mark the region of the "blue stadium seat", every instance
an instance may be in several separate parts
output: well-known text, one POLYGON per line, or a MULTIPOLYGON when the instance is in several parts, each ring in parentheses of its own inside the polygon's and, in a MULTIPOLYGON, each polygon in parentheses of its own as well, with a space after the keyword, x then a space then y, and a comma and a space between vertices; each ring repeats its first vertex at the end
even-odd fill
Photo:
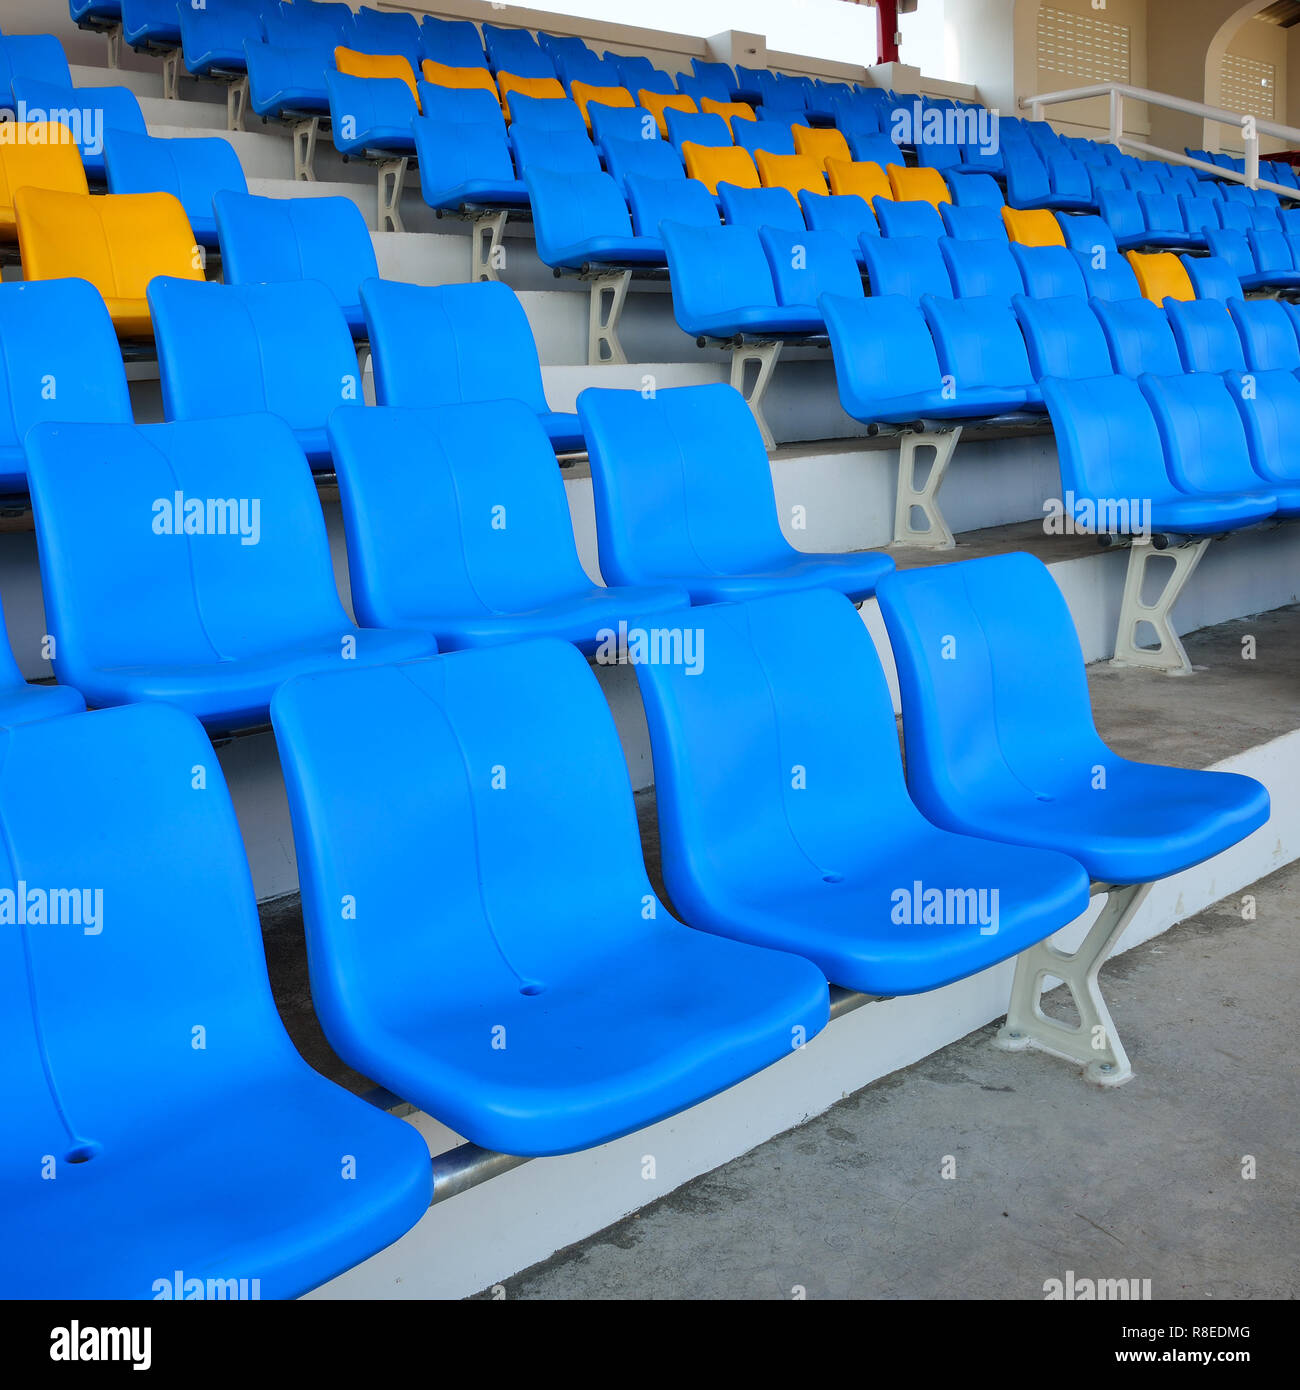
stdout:
POLYGON ((1115 235, 1109 223, 1097 215, 1059 216, 1057 220, 1069 249, 1092 256, 1100 250, 1111 256, 1118 256, 1118 248, 1115 235))
POLYGON ((472 21, 443 19, 425 13, 421 18, 421 39, 424 56, 432 61, 455 67, 486 67, 486 56, 478 29, 472 21))
POLYGON ((288 425, 273 416, 230 416, 148 426, 40 423, 27 435, 28 464, 49 630, 57 643, 53 663, 57 678, 81 691, 91 707, 160 700, 193 713, 213 734, 263 725, 273 691, 294 673, 432 655, 437 646, 426 634, 362 630, 350 624, 338 598, 323 515, 309 467, 288 425))
POLYGON ((225 190, 247 197, 247 182, 239 160, 231 144, 223 138, 159 138, 118 130, 105 132, 104 157, 110 193, 168 192, 180 200, 198 244, 211 249, 218 245, 218 227, 213 208, 214 196, 225 190))
POLYGON ((801 202, 806 224, 810 229, 839 235, 845 240, 861 267, 865 267, 865 256, 860 244, 863 237, 879 238, 879 227, 873 212, 865 199, 853 194, 820 194, 804 191, 801 202))
POLYGON ((743 117, 733 117, 731 124, 732 137, 735 145, 747 150, 752 154, 759 150, 774 154, 791 155, 796 153, 791 124, 748 119, 743 117))
POLYGON ((1206 245, 1205 231, 1199 226, 1188 229, 1183 209, 1173 194, 1163 193, 1138 193, 1138 200, 1150 244, 1171 249, 1204 249, 1206 245))
POLYGON ((524 179, 532 209, 537 253, 543 263, 554 268, 580 271, 588 265, 636 267, 661 266, 665 263, 665 248, 659 237, 635 234, 626 202, 614 178, 603 172, 585 173, 561 172, 534 166, 525 168, 524 179))
POLYGON ((1023 293, 1026 288, 1019 268, 1006 238, 983 241, 964 241, 945 236, 939 239, 940 250, 946 264, 955 294, 960 297, 987 296, 1009 302, 1011 296, 1023 293))
POLYGON ((244 43, 248 39, 258 40, 261 33, 260 14, 266 0, 228 0, 196 6, 181 0, 177 7, 182 61, 187 72, 194 76, 209 77, 239 75, 246 67, 244 43))
POLYGON ((414 15, 406 12, 380 11, 364 5, 354 14, 351 46, 360 51, 381 55, 401 54, 411 61, 413 68, 418 70, 419 62, 424 53, 419 22, 414 15))
POLYGON ((102 297, 88 282, 76 278, 0 284, 0 494, 25 492, 27 485, 24 437, 33 425, 45 419, 78 422, 131 423, 132 407, 117 337, 102 297))
POLYGON ((1221 226, 1216 209, 1221 204, 1216 204, 1211 198, 1183 194, 1178 197, 1184 225, 1189 232, 1199 232, 1203 235, 1206 230, 1221 226))
POLYGON ((1171 377, 1144 376, 1139 383, 1150 406, 1163 444, 1166 467, 1175 483, 1186 492, 1232 495, 1263 508, 1271 506, 1278 517, 1300 516, 1300 484, 1266 484, 1253 467, 1243 423, 1223 380, 1188 374, 1171 377))
POLYGON ((904 238, 873 237, 868 235, 859 239, 871 295, 898 295, 918 302, 923 294, 951 295, 953 291, 949 273, 936 239, 926 237, 904 238))
MULTIPOLYGON (((410 122, 415 142, 421 194, 426 203, 437 210, 455 211, 474 206, 510 208, 528 206, 528 191, 523 181, 517 177, 507 133, 498 108, 495 113, 487 112, 479 119, 455 121, 432 115, 417 116, 410 122)), ((492 102, 486 91, 481 96, 492 102)))
POLYGON ((1012 304, 1023 333, 1032 373, 1040 381, 1046 377, 1079 380, 1113 375, 1114 368, 1105 336, 1093 310, 1082 295, 1045 299, 1022 295, 1013 297, 1012 304))
POLYGON ((4 731, 0 814, 5 826, 4 892, 12 896, 23 883, 71 885, 71 901, 98 918, 56 927, 7 929, 0 937, 0 1052, 4 1057, 7 1147, 0 1171, 0 1198, 6 1213, 6 1257, 0 1265, 0 1294, 7 1298, 154 1300, 179 1270, 269 1299, 296 1298, 386 1247, 421 1219, 433 1195, 428 1147, 415 1129, 329 1082, 298 1056, 272 1000, 246 852, 220 765, 201 726, 183 712, 155 704, 32 723, 4 731), (29 1154, 44 1155, 50 1178, 32 1198, 29 1154), (200 1023, 211 1043, 205 1052, 190 1047, 191 1029, 200 1023), (355 1160, 353 1181, 338 1178, 345 1153, 355 1160))
POLYGON ((961 240, 1007 240, 1006 228, 998 207, 993 205, 944 203, 940 209, 943 226, 948 235, 961 240))
POLYGON ((1138 195, 1130 190, 1104 191, 1098 197, 1100 217, 1107 225, 1117 246, 1122 250, 1143 247, 1151 242, 1138 195))
POLYGON ((1223 302, 1242 295, 1241 282, 1226 261, 1214 256, 1195 256, 1186 254, 1180 257, 1197 299, 1217 299, 1223 302))
POLYGON ((885 997, 923 992, 973 974, 1048 936, 1086 910, 1090 885, 1083 868, 1064 854, 1016 848, 935 828, 921 815, 906 791, 890 694, 870 635, 850 604, 837 593, 811 591, 698 610, 693 616, 710 657, 698 676, 667 664, 637 666, 652 744, 665 884, 677 908, 697 929, 806 956, 836 985, 885 997), (929 926, 901 925, 896 911, 900 884, 910 900, 915 882, 940 890, 977 888, 970 919, 929 926), (999 909, 994 930, 980 930, 978 902, 999 909), (790 758, 806 771, 806 783, 791 791, 790 758), (745 835, 725 833, 745 806, 745 835))
POLYGON ((535 38, 525 30, 484 23, 482 33, 490 67, 495 72, 506 72, 522 78, 552 78, 556 77, 553 60, 538 44, 535 38))
POLYGON ((654 626, 667 614, 690 607, 685 589, 600 587, 587 578, 579 561, 562 476, 554 467, 552 447, 534 411, 521 400, 494 400, 426 409, 377 408, 336 413, 330 426, 347 541, 352 600, 358 621, 369 627, 429 631, 443 651, 544 636, 558 637, 593 655, 620 627, 654 626), (481 442, 488 437, 494 445, 485 458, 481 442))
MULTIPOLYGON (((1237 202, 1219 201, 1216 205, 1218 220, 1218 227, 1224 230, 1245 233, 1253 228, 1254 223, 1251 209, 1237 202)), ((1207 230, 1207 241, 1209 232, 1216 229, 1212 224, 1207 230)))
MULTIPOLYGON (((685 174, 681 154, 672 144, 658 139, 623 140, 607 136, 601 143, 607 171, 625 191, 627 175, 635 174, 657 180, 684 180, 685 174)), ((623 108, 605 108, 616 111, 623 108)))
POLYGON ((1027 295, 1034 298, 1049 299, 1067 296, 1087 297, 1087 287, 1077 256, 1066 248, 1059 246, 1029 246, 1013 241, 1010 245, 1011 254, 1019 269, 1027 295))
POLYGON ((1088 212, 1095 208, 1096 203, 1087 167, 1073 160, 1053 161, 1050 167, 1032 153, 1017 154, 1005 151, 1006 199, 1011 207, 1021 209, 1046 208, 1056 210, 1088 212))
POLYGON ((942 371, 951 382, 953 401, 978 400, 987 392, 1017 399, 1014 410, 1042 410, 1042 395, 1029 364, 1024 341, 1008 299, 984 297, 957 299, 926 294, 921 297, 921 308, 931 332, 942 371))
POLYGON ((317 50, 250 41, 245 42, 245 58, 248 75, 248 105, 255 114, 269 120, 282 120, 325 115, 329 108, 329 96, 325 81, 325 60, 317 50))
POLYGON ((14 99, 23 103, 28 121, 41 119, 37 112, 66 112, 71 114, 70 127, 81 154, 88 180, 103 183, 107 174, 103 143, 108 132, 118 130, 143 136, 148 133, 138 99, 129 88, 117 86, 85 88, 62 87, 25 76, 13 79, 14 99))
POLYGON ((634 231, 639 236, 660 237, 660 226, 665 220, 714 229, 720 225, 718 204, 714 196, 701 181, 687 178, 654 179, 638 173, 627 175, 625 188, 634 231))
POLYGON ((1109 302, 1124 302, 1143 297, 1133 269, 1126 258, 1117 251, 1112 253, 1101 247, 1095 254, 1076 250, 1074 254, 1086 284, 1088 295, 1092 298, 1109 302))
POLYGON ((1300 485, 1300 472, 1297 468, 1295 442, 1300 424, 1300 381, 1292 371, 1280 370, 1246 373, 1233 369, 1222 377, 1230 399, 1235 403, 1245 430, 1251 463, 1267 488, 1277 489, 1280 501, 1283 497, 1294 498, 1300 485))
POLYGON ((892 558, 879 552, 820 554, 795 551, 781 534, 768 459, 757 424, 740 393, 722 384, 661 389, 650 399, 635 391, 588 388, 578 397, 578 411, 589 446, 601 573, 613 584, 685 587, 695 603, 729 602, 775 592, 818 587, 834 588, 856 600, 869 596, 879 576, 894 567, 892 558))
POLYGON ((1244 289, 1300 288, 1300 274, 1290 262, 1290 253, 1283 234, 1275 234, 1276 240, 1265 233, 1216 230, 1207 231, 1207 241, 1212 255, 1226 261, 1244 289), (1261 251, 1275 254, 1277 259, 1272 265, 1260 265, 1259 255, 1261 251), (1288 258, 1286 264, 1280 263, 1283 256, 1288 258))
POLYGON ((1168 298, 1164 306, 1184 370, 1188 372, 1209 372, 1219 374, 1247 369, 1240 337, 1224 302, 1214 299, 1183 301, 1168 298))
POLYGON ((907 785, 914 801, 930 823, 955 832, 1060 852, 1080 862, 1093 880, 1111 884, 1148 883, 1196 865, 1238 842, 1269 819, 1269 794, 1258 781, 1236 774, 1175 768, 1123 759, 1106 746, 1096 732, 1079 641, 1067 604, 1046 566, 1028 554, 1015 553, 893 574, 880 586, 880 605, 897 664, 907 748, 907 785), (968 657, 957 662, 942 659, 953 641, 968 657))
POLYGON ((889 165, 901 165, 905 163, 902 152, 887 134, 868 134, 850 130, 846 135, 854 161, 861 162, 874 162, 887 171, 889 165))
POLYGON ((878 195, 871 200, 881 235, 890 238, 915 238, 922 237, 936 239, 943 236, 945 232, 943 220, 934 205, 923 200, 895 201, 878 195))
POLYGON ((133 49, 143 52, 164 52, 179 47, 181 40, 178 6, 169 0, 121 0, 124 42, 133 49))
POLYGON ((589 145, 590 139, 582 112, 574 100, 534 97, 522 92, 511 92, 509 98, 512 125, 515 129, 539 132, 557 132, 579 138, 589 145))
MULTIPOLYGON (((17 101, 22 100, 20 93, 11 92, 13 81, 30 82, 64 91, 73 88, 72 77, 62 45, 56 36, 46 34, 21 34, 0 37, 0 110, 13 110, 17 101)), ((40 119, 29 115, 27 120, 40 119)), ((27 105, 41 105, 38 101, 27 105)))
POLYGON ((793 229, 768 223, 759 229, 759 238, 770 267, 779 305, 788 310, 807 311, 818 319, 820 332, 826 331, 817 306, 823 294, 849 297, 862 293, 862 277, 852 250, 836 234, 811 231, 802 226, 793 229))
MULTIPOLYGON (((64 685, 29 684, 24 678, 15 659, 4 620, 3 609, 0 607, 0 738, 4 737, 4 731, 13 726, 78 713, 85 709, 84 699, 74 688, 64 685)), ((0 1278, 0 1290, 5 1285, 0 1278)))
POLYGON ((591 121, 591 137, 596 143, 608 148, 610 141, 659 143, 661 139, 658 125, 652 113, 641 107, 619 107, 593 102, 588 107, 588 114, 591 121))
POLYGON ((258 283, 222 284, 156 276, 146 292, 157 346, 164 414, 167 421, 199 421, 266 412, 280 417, 291 427, 299 447, 314 467, 328 468, 331 463, 326 427, 332 410, 344 404, 364 409, 362 386, 353 341, 338 303, 326 285, 310 280, 258 283), (203 333, 195 332, 195 323, 203 323, 203 333))
POLYGON ((510 142, 514 152, 515 164, 522 178, 533 168, 563 173, 600 173, 601 169, 599 152, 585 133, 561 132, 512 125, 510 129, 510 142))
POLYGON ((1182 375, 1183 368, 1169 320, 1163 309, 1149 300, 1140 298, 1117 303, 1096 300, 1093 307, 1105 335, 1115 372, 1137 379, 1149 373, 1161 376, 1182 375))
POLYGON ((710 85, 718 93, 717 100, 730 101, 741 85, 739 73, 723 62, 692 58, 691 65, 693 74, 697 81, 710 85))
POLYGON ((361 78, 326 69, 325 81, 329 102, 331 132, 335 147, 341 154, 357 157, 377 155, 386 158, 408 156, 416 152, 410 123, 419 115, 416 99, 409 85, 399 78, 361 78))
POLYGON ((375 278, 363 282, 361 291, 373 360, 375 397, 378 405, 413 408, 499 400, 506 396, 524 402, 537 417, 557 452, 572 452, 586 448, 576 415, 551 411, 546 400, 538 354, 529 322, 514 291, 500 282, 422 286, 375 278))
POLYGON ((668 108, 664 112, 669 140, 679 149, 686 142, 709 147, 727 147, 733 144, 730 128, 722 117, 713 113, 691 113, 668 108))
POLYGON ((343 5, 302 5, 299 0, 287 4, 282 0, 278 10, 271 6, 264 7, 262 14, 262 25, 267 42, 273 46, 311 51, 326 66, 332 66, 334 47, 349 44, 354 35, 354 21, 350 7, 343 5))
POLYGON ((113 25, 121 22, 121 0, 69 0, 69 16, 80 27, 86 27, 89 22, 113 25))
POLYGON ((518 1155, 559 1154, 606 1142, 684 1109, 778 1060, 827 1021, 826 979, 809 962, 688 930, 657 899, 648 881, 615 723, 584 657, 565 642, 540 639, 400 666, 297 680, 275 697, 273 719, 286 779, 304 895, 313 1003, 333 1049, 352 1065, 481 1147, 518 1155), (432 873, 440 885, 437 905, 398 912, 395 905, 427 884, 432 873), (341 892, 368 906, 349 921, 333 907, 341 892), (483 1018, 505 1029, 506 1048, 485 1046, 483 1018), (609 988, 612 979, 636 983, 631 999, 609 988), (511 794, 495 791, 505 768, 511 794))
POLYGON ((225 284, 252 284, 308 280, 321 282, 329 288, 355 337, 364 333, 365 323, 358 290, 362 281, 378 274, 373 240, 359 208, 347 197, 275 198, 225 190, 213 200, 222 258, 222 273, 225 284))
POLYGON ((788 189, 781 187, 744 188, 720 181, 718 192, 726 225, 760 227, 768 225, 798 231, 804 230, 806 225, 799 203, 788 189))
POLYGON ((672 78, 669 74, 655 67, 651 60, 643 54, 633 55, 617 54, 607 50, 603 55, 606 60, 614 63, 619 73, 620 85, 634 94, 643 89, 663 94, 671 94, 677 90, 672 78))
POLYGON ((1235 298, 1228 301, 1228 308, 1241 337, 1248 366, 1251 371, 1300 370, 1300 348, 1293 320, 1281 303, 1267 299, 1244 300, 1235 298))
POLYGON ((1271 517, 1276 509, 1275 499, 1245 496, 1235 491, 1185 491, 1175 483, 1164 461, 1164 447, 1151 407, 1138 382, 1124 375, 1070 381, 1049 377, 1040 383, 1056 437, 1063 489, 1080 503, 1089 502, 1097 518, 1110 518, 1115 499, 1132 499, 1150 504, 1150 522, 1153 530, 1188 535, 1213 535, 1257 524, 1271 517))
POLYGON ((963 207, 974 206, 984 206, 999 209, 1005 205, 1005 198, 997 181, 989 174, 975 173, 948 178, 954 205, 963 207))

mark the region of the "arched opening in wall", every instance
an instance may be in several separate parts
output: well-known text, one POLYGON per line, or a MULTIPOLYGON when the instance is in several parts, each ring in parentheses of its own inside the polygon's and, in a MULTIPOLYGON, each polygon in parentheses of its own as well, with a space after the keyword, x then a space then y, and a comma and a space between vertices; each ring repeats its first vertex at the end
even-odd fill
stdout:
MULTIPOLYGON (((1300 4, 1292 0, 1252 0, 1237 7, 1223 20, 1206 49, 1204 75, 1204 103, 1247 116, 1282 122, 1286 119, 1286 29, 1300 20, 1300 4), (1254 20, 1264 20, 1277 29, 1278 43, 1271 43, 1268 36, 1243 44, 1242 39, 1256 36, 1242 33, 1254 20)), ((1240 133, 1217 121, 1203 121, 1203 145, 1207 150, 1241 153, 1243 143, 1240 133)), ((1264 150, 1280 148, 1283 142, 1262 142, 1264 150)))

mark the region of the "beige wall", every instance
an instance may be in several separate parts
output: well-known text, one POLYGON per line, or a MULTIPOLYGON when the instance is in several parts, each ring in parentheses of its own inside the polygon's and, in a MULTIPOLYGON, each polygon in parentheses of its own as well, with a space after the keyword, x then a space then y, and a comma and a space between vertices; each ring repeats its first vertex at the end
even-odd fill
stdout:
MULTIPOLYGON (((1017 23, 1025 28, 1025 49, 1032 57, 1030 70, 1032 76, 1021 96, 1088 85, 1085 79, 1039 66, 1037 59, 1037 33, 1040 10, 1047 8, 1085 15, 1129 30, 1130 60, 1130 85, 1148 87, 1147 38, 1148 0, 1107 0, 1103 8, 1098 8, 1089 0, 1038 0, 1039 3, 1018 5, 1017 23)), ((1109 131, 1109 103, 1104 97, 1057 106, 1049 113, 1054 124, 1067 133, 1096 137, 1109 131)), ((1130 102, 1123 109, 1126 133, 1145 139, 1151 130, 1146 105, 1130 102)))
MULTIPOLYGON (((1228 42, 1226 53, 1273 64, 1276 70, 1275 120, 1287 122, 1288 72, 1288 31, 1265 21, 1250 19, 1245 21, 1228 42)), ((1221 148, 1239 154, 1243 148, 1240 133, 1227 127, 1220 127, 1221 148)), ((1273 152, 1287 147, 1287 142, 1273 137, 1261 136, 1261 153, 1273 152)))

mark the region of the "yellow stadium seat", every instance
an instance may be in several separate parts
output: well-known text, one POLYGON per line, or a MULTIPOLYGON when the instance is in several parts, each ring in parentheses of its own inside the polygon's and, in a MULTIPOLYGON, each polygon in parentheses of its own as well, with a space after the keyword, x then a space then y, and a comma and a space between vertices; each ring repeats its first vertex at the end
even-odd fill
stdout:
POLYGON ((570 95, 581 111, 589 131, 592 123, 588 112, 588 104, 594 104, 628 108, 634 108, 636 104, 629 90, 622 87, 602 87, 575 81, 570 84, 570 95))
POLYGON ((340 46, 334 49, 335 64, 338 71, 346 75, 363 78, 399 79, 407 83, 419 108, 419 100, 415 74, 410 61, 403 54, 375 55, 340 46))
POLYGON ((826 179, 821 160, 809 154, 781 155, 759 149, 755 156, 758 170, 763 187, 784 187, 798 200, 802 190, 825 194, 827 189, 826 179))
POLYGON ((928 167, 908 167, 890 164, 887 171, 896 201, 927 201, 938 209, 942 203, 952 203, 952 195, 939 170, 928 167))
POLYGON ((871 205, 872 199, 878 196, 892 201, 894 197, 893 189, 886 173, 879 164, 871 161, 845 161, 832 158, 827 160, 825 165, 832 193, 837 194, 852 194, 862 197, 871 205))
POLYGON ((1009 239, 1030 246, 1066 246, 1064 234, 1054 213, 1046 209, 1018 210, 1004 205, 1002 215, 1009 239))
POLYGON ((700 101, 701 112, 721 115, 730 129, 733 116, 755 121, 756 117, 753 107, 749 103, 743 102, 723 102, 707 97, 702 97, 700 101))
POLYGON ((1135 273, 1142 295, 1161 307, 1165 298, 1180 300, 1195 300, 1196 294, 1186 268, 1175 253, 1169 252, 1143 254, 1129 250, 1126 255, 1135 273))
POLYGON ((693 113, 697 113, 699 108, 693 98, 684 94, 667 94, 650 91, 649 89, 640 89, 637 94, 637 104, 654 114, 662 138, 668 139, 668 133, 664 111, 670 109, 693 113))
POLYGON ((6 122, 0 125, 0 241, 14 242, 17 234, 13 197, 17 189, 25 186, 85 195, 89 189, 80 153, 67 126, 49 122, 6 122))
POLYGON ((151 321, 146 298, 147 285, 157 275, 204 281, 201 252, 180 201, 168 193, 96 195, 46 190, 25 185, 14 194, 20 252, 25 280, 39 280, 75 277, 86 280, 100 290, 119 336, 134 337, 151 335, 151 321))
POLYGON ((832 128, 814 128, 796 124, 791 127, 793 133, 795 149, 798 154, 815 157, 823 167, 828 159, 851 161, 852 157, 847 141, 839 130, 832 128))
POLYGON ((724 182, 745 188, 760 188, 760 178, 749 151, 737 146, 703 146, 687 140, 680 148, 684 158, 687 177, 699 180, 716 196, 719 182, 724 182))
POLYGON ((499 70, 497 79, 500 97, 507 121, 512 120, 509 107, 509 92, 518 92, 526 96, 543 99, 563 99, 567 96, 560 81, 555 78, 535 78, 521 77, 499 70))
POLYGON ((426 59, 422 62, 422 76, 429 84, 456 89, 483 89, 488 91, 499 100, 497 85, 486 67, 454 67, 426 59))

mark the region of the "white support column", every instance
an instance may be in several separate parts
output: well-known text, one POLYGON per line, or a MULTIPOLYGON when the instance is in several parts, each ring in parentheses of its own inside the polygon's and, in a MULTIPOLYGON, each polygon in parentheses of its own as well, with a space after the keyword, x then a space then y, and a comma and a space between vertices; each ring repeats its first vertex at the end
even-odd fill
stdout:
POLYGON ((1190 675, 1192 666, 1171 621, 1172 609, 1210 543, 1206 536, 1163 551, 1155 550, 1149 539, 1136 538, 1131 547, 1122 600, 1113 664, 1119 666, 1137 666, 1164 671, 1172 675, 1190 675), (1154 601, 1148 602, 1144 596, 1149 565, 1156 559, 1168 561, 1172 567, 1164 585, 1154 601), (1157 635, 1155 647, 1138 646, 1138 625, 1143 622, 1148 623, 1157 635))
POLYGON ((249 77, 245 74, 227 86, 227 131, 244 131, 249 85, 249 77))
POLYGON ((1123 130, 1123 95, 1117 88, 1112 87, 1109 96, 1109 143, 1120 147, 1123 130))
POLYGON ((502 210, 476 217, 473 222, 471 234, 471 280, 475 282, 500 280, 499 272, 504 262, 503 236, 508 217, 508 211, 502 210))
POLYGON ((955 547, 955 539, 944 518, 938 502, 938 493, 962 433, 962 426, 949 430, 929 433, 909 432, 900 437, 895 519, 893 541, 897 544, 946 549, 955 547), (934 452, 925 483, 918 484, 918 449, 934 452), (914 513, 919 511, 925 524, 918 527, 914 513))
POLYGON ((401 200, 409 161, 407 156, 386 161, 379 165, 377 183, 378 211, 378 230, 400 232, 405 230, 401 214, 401 200))
POLYGON ((122 26, 119 22, 104 32, 107 45, 107 66, 111 69, 118 69, 120 65, 123 36, 122 26))
POLYGON ((1259 138, 1254 118, 1247 116, 1242 118, 1242 127, 1244 151, 1244 163, 1245 185, 1252 190, 1258 188, 1259 180, 1259 138))
POLYGON ((622 347, 618 330, 631 278, 631 270, 622 270, 592 277, 590 283, 588 365, 625 364, 628 360, 622 347))
POLYGON ((294 170, 294 181, 316 181, 314 166, 315 151, 320 127, 320 117, 314 116, 293 122, 292 135, 294 170))
POLYGON ((1133 1072, 1099 987, 1097 974, 1149 891, 1151 884, 1108 887, 1106 903, 1078 949, 1072 954, 1060 950, 1045 940, 1018 955, 1007 1020, 996 1036, 994 1044, 1008 1052, 1034 1048, 1082 1065, 1086 1079, 1105 1086, 1119 1086, 1132 1078, 1133 1072), (1064 982, 1073 1000, 1080 1022, 1071 1026, 1044 1014, 1040 1005, 1044 982, 1049 976, 1064 982))
POLYGON ((163 54, 162 61, 162 86, 164 98, 175 100, 179 95, 179 79, 181 67, 181 49, 173 49, 163 54))
POLYGON ((762 408, 762 403, 783 345, 780 341, 752 344, 742 344, 732 348, 730 383, 746 400, 758 426, 765 446, 770 451, 775 448, 775 441, 762 408), (749 364, 756 366, 752 384, 747 386, 749 364))

